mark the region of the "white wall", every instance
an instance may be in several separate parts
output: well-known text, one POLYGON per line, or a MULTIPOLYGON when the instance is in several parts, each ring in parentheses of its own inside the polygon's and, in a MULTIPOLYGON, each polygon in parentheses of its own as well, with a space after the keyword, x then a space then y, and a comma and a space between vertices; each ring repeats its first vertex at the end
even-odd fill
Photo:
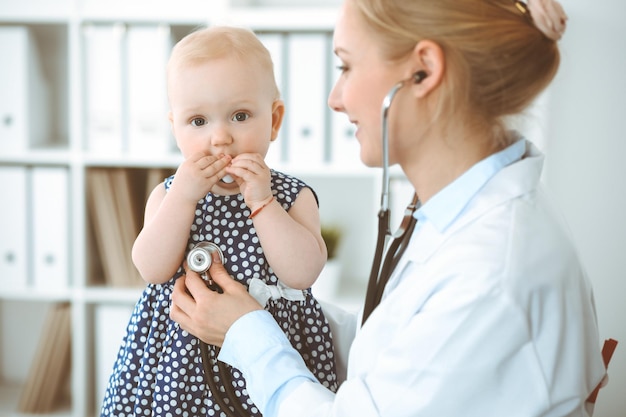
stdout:
POLYGON ((561 42, 563 58, 561 69, 552 88, 548 110, 548 132, 545 146, 547 155, 545 181, 555 194, 568 220, 588 272, 594 286, 601 339, 612 338, 620 341, 609 368, 610 384, 600 391, 594 417, 626 417, 626 132, 626 21, 626 3, 622 0, 561 0, 569 16, 567 32, 561 42))

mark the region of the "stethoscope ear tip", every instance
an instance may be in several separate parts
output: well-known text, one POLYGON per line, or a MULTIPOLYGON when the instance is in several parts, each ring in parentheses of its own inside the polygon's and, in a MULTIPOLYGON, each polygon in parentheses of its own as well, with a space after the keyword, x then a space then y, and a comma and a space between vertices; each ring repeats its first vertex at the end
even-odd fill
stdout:
POLYGON ((423 70, 419 70, 413 75, 414 81, 417 84, 421 83, 427 76, 427 73, 423 70))

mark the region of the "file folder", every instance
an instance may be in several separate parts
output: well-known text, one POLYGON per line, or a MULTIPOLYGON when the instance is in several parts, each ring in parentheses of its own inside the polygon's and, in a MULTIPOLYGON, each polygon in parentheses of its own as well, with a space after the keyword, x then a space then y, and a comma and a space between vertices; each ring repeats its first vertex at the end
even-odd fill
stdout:
POLYGON ((175 150, 175 141, 171 133, 170 124, 168 120, 168 104, 166 86, 166 66, 173 43, 169 25, 134 25, 128 27, 126 41, 127 80, 128 124, 128 133, 129 153, 139 155, 165 155, 175 150))
POLYGON ((19 166, 0 166, 0 183, 3 187, 3 194, 7 195, 7 200, 0 205, 0 291, 7 289, 23 289, 27 287, 28 271, 27 256, 29 252, 27 244, 28 235, 27 230, 28 213, 27 184, 27 171, 25 167, 19 166))
POLYGON ((62 167, 34 167, 31 174, 32 190, 32 243, 33 281, 35 290, 63 289, 68 288, 69 282, 69 196, 69 181, 67 168, 62 167))
POLYGON ((288 35, 288 75, 286 109, 286 115, 288 122, 287 140, 288 150, 288 164, 300 167, 318 167, 324 163, 325 147, 325 120, 327 101, 327 52, 330 46, 324 33, 297 33, 288 35))
POLYGON ((124 149, 123 124, 124 104, 122 99, 123 79, 122 45, 125 31, 125 27, 119 24, 107 25, 88 25, 83 28, 85 99, 85 124, 86 146, 87 150, 100 153, 119 153, 124 149))
POLYGON ((94 325, 96 330, 95 341, 96 399, 98 405, 103 400, 110 377, 121 345, 133 310, 133 306, 104 304, 95 306, 95 312, 94 325))
POLYGON ((0 151, 10 153, 17 153, 25 151, 30 147, 38 146, 47 143, 50 127, 49 90, 44 78, 34 35, 27 26, 0 26, 0 54, 4 63, 0 67, 0 151), (36 121, 32 119, 34 114, 36 121))

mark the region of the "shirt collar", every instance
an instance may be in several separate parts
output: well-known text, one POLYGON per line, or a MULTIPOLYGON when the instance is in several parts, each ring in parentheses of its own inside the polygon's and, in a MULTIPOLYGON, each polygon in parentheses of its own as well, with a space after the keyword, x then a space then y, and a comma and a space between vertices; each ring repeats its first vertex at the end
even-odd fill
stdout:
POLYGON ((506 166, 521 160, 526 150, 526 141, 521 139, 501 151, 491 155, 477 163, 455 180, 449 184, 432 197, 414 213, 414 217, 418 220, 418 224, 427 221, 432 223, 436 229, 442 232, 457 218, 469 202, 493 176, 506 166))

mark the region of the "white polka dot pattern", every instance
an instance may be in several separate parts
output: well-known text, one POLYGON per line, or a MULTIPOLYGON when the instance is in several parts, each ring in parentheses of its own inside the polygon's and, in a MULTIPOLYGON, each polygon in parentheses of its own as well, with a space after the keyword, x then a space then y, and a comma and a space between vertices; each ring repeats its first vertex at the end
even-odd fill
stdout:
MULTIPOLYGON (((198 339, 183 330, 169 318, 170 296, 174 282, 181 273, 181 268, 168 283, 160 285, 148 285, 136 305, 127 328, 127 334, 118 354, 102 405, 101 416, 129 417, 134 416, 225 416, 213 399, 216 394, 209 392, 205 380, 198 339)), ((211 241, 219 245, 226 258, 225 265, 232 277, 246 285, 252 277, 258 278, 269 284, 276 284, 277 279, 265 258, 242 195, 220 196, 209 194, 198 203, 189 239, 189 248, 201 241, 211 241)), ((319 304, 308 290, 306 301, 270 300, 266 308, 272 314, 295 348, 299 351, 310 370, 327 387, 334 391, 337 387, 334 358, 330 329, 319 304)), ((272 170, 272 190, 278 202, 287 210, 291 207, 301 189, 307 185, 297 179, 272 170)), ((215 348, 210 346, 213 376, 219 387, 230 382, 243 407, 254 417, 262 416, 247 394, 243 377, 237 369, 229 368, 232 381, 221 381, 214 358, 215 348)), ((171 176, 166 182, 166 189, 171 183, 171 176)), ((224 397, 224 390, 217 394, 224 397)))

